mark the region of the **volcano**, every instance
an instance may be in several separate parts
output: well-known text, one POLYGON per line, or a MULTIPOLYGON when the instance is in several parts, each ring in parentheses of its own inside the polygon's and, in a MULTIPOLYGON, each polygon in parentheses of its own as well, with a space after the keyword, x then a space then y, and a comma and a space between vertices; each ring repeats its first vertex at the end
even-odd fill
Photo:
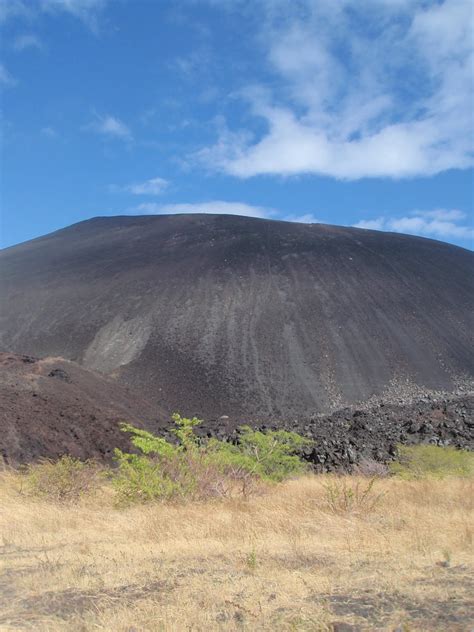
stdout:
POLYGON ((0 253, 1 295, 0 348, 7 352, 42 357, 59 356, 134 389, 160 410, 215 417, 224 416, 252 419, 282 419, 328 412, 349 405, 404 393, 411 389, 452 391, 473 377, 474 255, 470 251, 437 241, 405 235, 319 224, 302 224, 235 216, 198 215, 98 217, 4 250, 0 253))

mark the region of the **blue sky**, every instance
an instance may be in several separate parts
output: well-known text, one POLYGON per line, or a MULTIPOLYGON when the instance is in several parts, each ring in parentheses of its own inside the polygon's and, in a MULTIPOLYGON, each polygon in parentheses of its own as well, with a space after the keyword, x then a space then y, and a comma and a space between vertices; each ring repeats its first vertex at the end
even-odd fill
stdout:
POLYGON ((2 246, 11 245, 93 216, 185 212, 224 212, 297 221, 334 223, 417 234, 472 248, 473 203, 473 3, 469 0, 247 0, 0 0, 1 58, 0 62, 2 150, 1 182, 2 246))

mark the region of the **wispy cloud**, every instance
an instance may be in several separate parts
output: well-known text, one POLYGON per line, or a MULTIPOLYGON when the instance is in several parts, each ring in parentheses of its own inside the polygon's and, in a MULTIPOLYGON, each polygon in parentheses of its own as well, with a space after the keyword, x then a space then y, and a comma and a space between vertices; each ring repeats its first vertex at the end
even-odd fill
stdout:
POLYGON ((44 47, 41 41, 35 34, 23 34, 18 36, 17 36, 13 43, 13 49, 19 52, 29 49, 38 49, 40 50, 44 47))
POLYGON ((302 214, 291 214, 283 216, 281 219, 286 221, 309 224, 318 223, 325 223, 322 219, 317 218, 314 214, 310 213, 306 213, 302 214))
POLYGON ((209 50, 205 47, 201 47, 184 56, 179 56, 175 58, 171 65, 181 73, 189 78, 196 78, 197 74, 208 69, 211 65, 211 55, 209 50))
POLYGON ((276 213, 275 209, 261 206, 256 206, 241 202, 233 202, 218 200, 213 201, 190 203, 160 204, 156 203, 143 203, 131 209, 136 213, 151 214, 194 214, 198 213, 211 214, 224 214, 245 216, 261 218, 266 218, 273 217, 276 213))
POLYGON ((126 141, 130 141, 133 140, 133 136, 130 130, 125 123, 115 116, 109 115, 101 116, 97 115, 96 120, 83 127, 83 131, 88 131, 96 133, 105 137, 114 138, 126 141))
POLYGON ((57 131, 53 128, 49 126, 48 126, 41 128, 40 132, 42 136, 53 139, 58 137, 58 135, 57 131))
POLYGON ((412 234, 416 235, 438 237, 442 239, 447 239, 454 238, 466 240, 472 240, 474 237, 474 228, 471 222, 470 226, 467 214, 457 209, 436 209, 428 211, 414 211, 407 215, 400 217, 394 217, 382 216, 372 219, 366 220, 362 220, 356 223, 355 227, 412 234))
POLYGON ((160 177, 156 177, 139 183, 133 183, 129 185, 123 186, 112 185, 110 188, 111 192, 127 192, 135 195, 154 196, 160 195, 168 188, 169 182, 165 179, 160 177))
POLYGON ((40 7, 44 12, 55 13, 65 12, 79 19, 93 30, 97 30, 98 26, 98 16, 100 12, 106 5, 109 0, 40 0, 40 7))
POLYGON ((100 13, 105 7, 109 0, 35 0, 35 3, 30 0, 0 0, 0 23, 15 19, 26 19, 31 20, 40 15, 46 13, 52 14, 65 13, 69 14, 79 19, 93 30, 97 30, 98 24, 98 17, 100 13))
POLYGON ((0 63, 0 84, 4 85, 5 86, 13 86, 17 84, 17 80, 12 76, 6 68, 4 64, 0 63))
POLYGON ((26 3, 21 0, 0 0, 0 23, 6 22, 8 20, 15 18, 23 17, 27 17, 31 15, 32 9, 26 5, 26 3))
POLYGON ((419 0, 389 2, 372 0, 363 3, 302 0, 295 4, 263 2, 264 12, 261 36, 267 61, 276 80, 241 91, 241 98, 255 118, 266 123, 266 131, 251 136, 249 130, 220 128, 217 143, 200 151, 195 157, 209 167, 242 178, 263 174, 289 175, 311 173, 346 179, 369 177, 388 177, 397 178, 432 175, 453 168, 465 168, 473 164, 471 137, 473 100, 472 91, 472 70, 474 59, 474 39, 472 35, 472 3, 468 0, 450 0, 429 4, 419 0))
POLYGON ((209 214, 224 214, 278 220, 301 223, 323 223, 315 215, 310 213, 300 214, 282 214, 276 208, 250 204, 243 202, 216 200, 211 201, 188 203, 161 204, 153 202, 143 203, 136 206, 131 209, 134 213, 145 214, 194 214, 198 213, 209 214))

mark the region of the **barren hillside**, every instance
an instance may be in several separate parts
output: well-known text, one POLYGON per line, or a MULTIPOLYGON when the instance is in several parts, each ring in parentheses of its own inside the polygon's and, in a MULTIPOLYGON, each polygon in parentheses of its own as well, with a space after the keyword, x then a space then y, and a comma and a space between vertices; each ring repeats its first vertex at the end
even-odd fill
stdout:
POLYGON ((63 356, 130 386, 167 413, 176 410, 206 417, 223 415, 276 419, 326 412, 385 393, 402 392, 406 385, 448 391, 474 373, 472 329, 474 302, 473 253, 441 242, 408 236, 317 224, 309 225, 232 216, 184 215, 96 218, 3 251, 0 255, 2 303, 1 312, 1 347, 8 351, 39 356, 63 356))

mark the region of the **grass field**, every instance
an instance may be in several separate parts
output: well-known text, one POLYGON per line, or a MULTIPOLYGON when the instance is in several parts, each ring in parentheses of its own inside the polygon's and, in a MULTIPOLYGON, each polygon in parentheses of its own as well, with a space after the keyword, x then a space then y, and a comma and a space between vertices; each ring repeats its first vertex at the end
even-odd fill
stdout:
POLYGON ((140 632, 144 631, 283 630, 394 630, 405 632, 419 630, 472 631, 473 560, 472 551, 474 526, 472 481, 458 479, 407 481, 391 478, 379 480, 364 498, 361 494, 367 487, 367 479, 310 476, 280 484, 249 500, 237 499, 182 505, 158 504, 116 509, 108 486, 70 506, 26 497, 18 492, 19 476, 7 471, 0 476, 0 630, 140 632))

